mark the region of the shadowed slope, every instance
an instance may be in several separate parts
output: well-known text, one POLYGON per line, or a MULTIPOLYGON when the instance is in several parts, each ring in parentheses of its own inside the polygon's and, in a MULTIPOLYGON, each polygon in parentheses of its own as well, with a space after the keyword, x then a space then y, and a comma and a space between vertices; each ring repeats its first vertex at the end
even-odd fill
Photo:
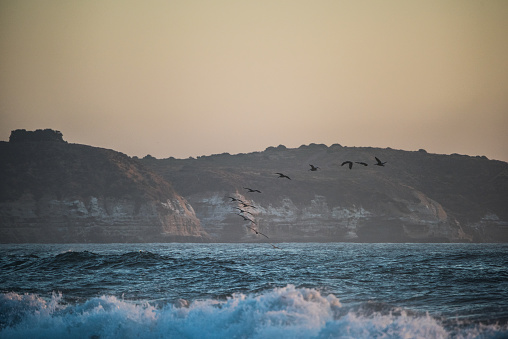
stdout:
POLYGON ((125 242, 164 241, 194 238, 198 240, 206 236, 192 208, 183 197, 177 194, 169 183, 136 161, 121 153, 105 149, 62 142, 30 141, 0 142, 0 230, 2 242, 125 242))

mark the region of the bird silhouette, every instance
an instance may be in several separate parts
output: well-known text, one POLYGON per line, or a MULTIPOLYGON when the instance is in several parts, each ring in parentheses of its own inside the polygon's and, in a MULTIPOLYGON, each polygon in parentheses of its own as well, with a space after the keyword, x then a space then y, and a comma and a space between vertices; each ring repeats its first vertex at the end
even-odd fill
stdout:
POLYGON ((278 173, 274 173, 279 175, 279 178, 286 178, 290 180, 292 179, 288 176, 282 173, 276 172, 278 173))
POLYGON ((244 202, 240 199, 234 198, 230 196, 229 197, 233 203, 235 201, 244 202))
POLYGON ((385 163, 386 165, 386 162, 381 162, 381 160, 376 157, 375 158, 377 162, 376 164, 373 164, 379 166, 384 166, 385 163))
POLYGON ((245 220, 243 221, 249 221, 255 224, 256 224, 256 222, 249 218, 248 218, 241 214, 237 213, 236 214, 240 216, 245 220))
POLYGON ((260 232, 256 229, 252 227, 246 225, 246 227, 254 231, 257 235, 261 235, 267 238, 269 238, 268 236, 260 232))
POLYGON ((276 246, 271 243, 268 243, 275 249, 281 249, 281 248, 276 246))
POLYGON ((240 213, 247 213, 251 215, 254 215, 250 212, 237 207, 234 207, 240 211, 240 213))
POLYGON ((356 163, 364 166, 368 166, 368 164, 364 162, 354 162, 356 163))
POLYGON ((320 168, 311 164, 308 165, 312 167, 308 170, 313 171, 317 171, 319 168, 320 170, 320 168))
POLYGON ((346 164, 350 165, 349 166, 349 169, 352 169, 353 163, 352 161, 345 161, 340 165, 343 166, 346 164))
POLYGON ((255 192, 260 193, 262 192, 256 189, 253 189, 245 187, 243 188, 247 190, 250 192, 255 192))
POLYGON ((240 203, 244 206, 242 207, 251 207, 256 209, 256 207, 252 205, 248 204, 244 202, 242 202, 240 203))

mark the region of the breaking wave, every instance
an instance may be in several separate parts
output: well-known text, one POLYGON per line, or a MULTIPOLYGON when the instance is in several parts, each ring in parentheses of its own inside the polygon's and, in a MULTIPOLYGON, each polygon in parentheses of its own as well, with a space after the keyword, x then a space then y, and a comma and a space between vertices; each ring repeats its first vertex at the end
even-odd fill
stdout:
POLYGON ((224 300, 209 299, 190 301, 181 299, 164 305, 156 305, 150 302, 136 302, 124 300, 111 296, 92 298, 80 303, 65 303, 62 293, 56 293, 45 299, 35 294, 0 293, 0 338, 7 338, 225 338, 371 338, 499 338, 508 336, 507 326, 460 323, 457 319, 452 325, 444 325, 443 321, 424 314, 415 313, 392 306, 366 303, 354 306, 343 306, 334 294, 323 295, 318 290, 287 285, 286 287, 271 289, 258 294, 234 294, 224 300))

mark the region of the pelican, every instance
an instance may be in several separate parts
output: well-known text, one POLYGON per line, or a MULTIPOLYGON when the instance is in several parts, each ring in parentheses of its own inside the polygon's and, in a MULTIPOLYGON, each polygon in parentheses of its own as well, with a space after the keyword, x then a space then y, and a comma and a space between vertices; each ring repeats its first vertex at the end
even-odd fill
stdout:
POLYGON ((317 171, 319 168, 320 170, 320 168, 311 164, 308 165, 312 167, 308 170, 313 171, 317 171))
POLYGON ((237 213, 236 214, 240 216, 245 220, 243 221, 249 221, 255 224, 256 224, 254 221, 249 218, 248 218, 241 214, 237 213))
POLYGON ((245 226, 248 228, 252 230, 258 235, 262 235, 267 238, 269 238, 268 236, 260 232, 254 228, 249 226, 245 226))
POLYGON ((250 192, 255 192, 260 193, 262 192, 256 189, 253 189, 245 187, 243 188, 247 190, 250 192))
POLYGON ((350 165, 349 166, 349 169, 352 169, 353 163, 352 161, 345 161, 340 165, 343 166, 346 164, 350 165))
POLYGON ((377 162, 376 164, 373 164, 379 166, 384 166, 385 163, 386 165, 386 162, 381 162, 381 160, 376 157, 375 158, 377 162))
POLYGON ((240 203, 244 206, 242 207, 251 207, 256 209, 256 207, 252 205, 248 204, 244 202, 240 203))
POLYGON ((237 207, 234 207, 240 211, 240 213, 247 213, 253 215, 251 212, 247 211, 237 207))
POLYGON ((292 179, 286 175, 285 175, 282 173, 277 172, 278 173, 274 173, 279 175, 279 178, 286 178, 290 180, 292 179))
POLYGON ((354 162, 356 163, 364 166, 368 166, 368 164, 364 162, 354 162))

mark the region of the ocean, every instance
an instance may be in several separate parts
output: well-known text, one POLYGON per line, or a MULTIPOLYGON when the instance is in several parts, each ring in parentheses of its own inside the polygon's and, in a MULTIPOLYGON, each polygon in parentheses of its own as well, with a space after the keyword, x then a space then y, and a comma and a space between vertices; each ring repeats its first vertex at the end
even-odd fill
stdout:
POLYGON ((279 243, 276 248, 267 243, 245 244, 42 244, 0 245, 0 338, 263 338, 508 338, 508 244, 368 244, 346 243, 279 243))

